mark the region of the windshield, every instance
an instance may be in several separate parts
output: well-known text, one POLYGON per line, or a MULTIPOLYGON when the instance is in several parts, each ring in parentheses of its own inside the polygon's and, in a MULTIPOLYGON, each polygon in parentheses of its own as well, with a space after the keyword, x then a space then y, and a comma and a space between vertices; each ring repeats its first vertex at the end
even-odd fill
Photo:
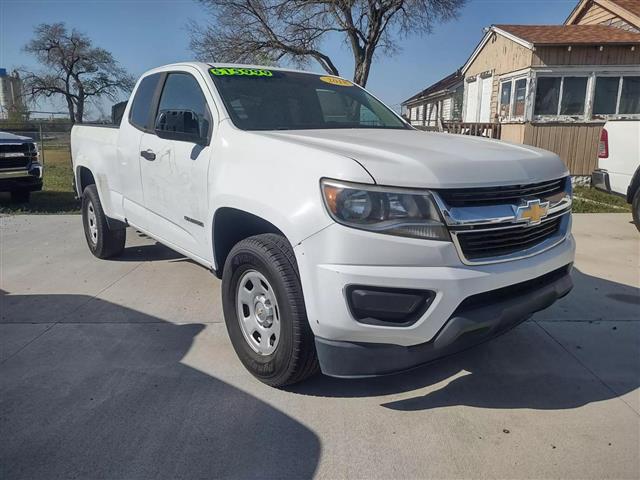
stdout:
POLYGON ((284 130, 358 128, 404 129, 410 128, 388 108, 361 88, 348 81, 334 77, 294 72, 249 68, 214 68, 210 68, 210 73, 234 124, 239 128, 246 130, 284 130))

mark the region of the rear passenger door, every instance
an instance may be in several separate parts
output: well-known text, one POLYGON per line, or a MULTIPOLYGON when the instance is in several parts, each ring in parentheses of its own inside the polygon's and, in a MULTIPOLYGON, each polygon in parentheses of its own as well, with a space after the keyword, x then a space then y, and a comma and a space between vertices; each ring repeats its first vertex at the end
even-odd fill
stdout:
POLYGON ((211 252, 206 251, 206 234, 208 195, 207 189, 213 119, 205 97, 206 86, 197 72, 176 71, 165 73, 154 124, 154 131, 143 134, 139 149, 144 202, 149 220, 149 231, 172 244, 204 259, 210 258, 211 252))
POLYGON ((140 170, 140 144, 143 133, 153 131, 156 98, 159 93, 160 81, 163 74, 155 73, 142 78, 132 98, 128 116, 122 120, 118 135, 118 157, 119 165, 113 167, 113 176, 107 180, 114 199, 114 194, 120 196, 121 204, 117 206, 118 210, 122 208, 124 217, 133 224, 142 228, 146 228, 146 220, 140 170))

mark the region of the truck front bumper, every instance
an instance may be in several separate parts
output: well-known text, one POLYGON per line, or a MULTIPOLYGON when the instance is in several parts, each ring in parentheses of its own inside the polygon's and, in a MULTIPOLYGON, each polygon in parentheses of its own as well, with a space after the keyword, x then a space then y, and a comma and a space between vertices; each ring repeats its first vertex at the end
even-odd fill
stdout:
POLYGON ((333 224, 296 246, 295 250, 309 323, 316 337, 316 345, 322 371, 328 375, 344 377, 375 376, 408 369, 483 341, 516 325, 568 293, 572 287, 569 272, 575 253, 575 242, 570 232, 560 244, 535 256, 507 262, 472 266, 463 264, 452 242, 420 240, 369 233, 333 224), (397 323, 371 321, 358 313, 354 298, 354 287, 361 296, 356 300, 367 308, 382 308, 389 305, 410 311, 412 302, 423 292, 424 305, 397 323), (373 296, 371 301, 366 300, 367 291, 382 291, 391 301, 373 296))
POLYGON ((0 170, 0 192, 29 191, 38 191, 42 189, 43 183, 43 169, 40 164, 32 163, 29 168, 0 170))
POLYGON ((530 317, 533 313, 546 308, 570 292, 572 285, 570 274, 571 264, 534 279, 508 287, 475 295, 465 299, 446 322, 433 340, 418 345, 406 346, 387 344, 334 341, 316 337, 316 348, 323 373, 330 376, 349 378, 377 376, 404 371, 429 362, 435 359, 458 352, 499 335, 530 317))

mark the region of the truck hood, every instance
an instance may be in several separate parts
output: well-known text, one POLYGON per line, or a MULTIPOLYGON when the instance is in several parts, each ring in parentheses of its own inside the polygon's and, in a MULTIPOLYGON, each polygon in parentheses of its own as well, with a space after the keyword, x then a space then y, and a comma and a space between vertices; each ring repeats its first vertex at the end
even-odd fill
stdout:
POLYGON ((19 144, 27 142, 33 142, 32 138, 13 134, 6 132, 0 132, 0 144, 19 144))
POLYGON ((470 187, 533 183, 559 178, 569 173, 557 155, 540 149, 477 137, 442 133, 429 133, 413 130, 333 129, 329 130, 306 130, 260 133, 292 143, 349 157, 362 165, 378 184, 408 187, 439 188, 470 187))

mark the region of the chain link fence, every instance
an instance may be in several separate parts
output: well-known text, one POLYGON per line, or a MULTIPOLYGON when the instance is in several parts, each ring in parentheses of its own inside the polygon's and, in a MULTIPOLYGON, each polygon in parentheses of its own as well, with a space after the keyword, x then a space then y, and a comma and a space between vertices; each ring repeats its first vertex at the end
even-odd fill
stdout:
POLYGON ((40 159, 44 164, 46 161, 47 151, 54 150, 61 150, 70 151, 70 139, 71 123, 58 121, 28 121, 30 122, 18 123, 0 122, 0 132, 5 132, 30 138, 37 143, 40 154, 40 159))

